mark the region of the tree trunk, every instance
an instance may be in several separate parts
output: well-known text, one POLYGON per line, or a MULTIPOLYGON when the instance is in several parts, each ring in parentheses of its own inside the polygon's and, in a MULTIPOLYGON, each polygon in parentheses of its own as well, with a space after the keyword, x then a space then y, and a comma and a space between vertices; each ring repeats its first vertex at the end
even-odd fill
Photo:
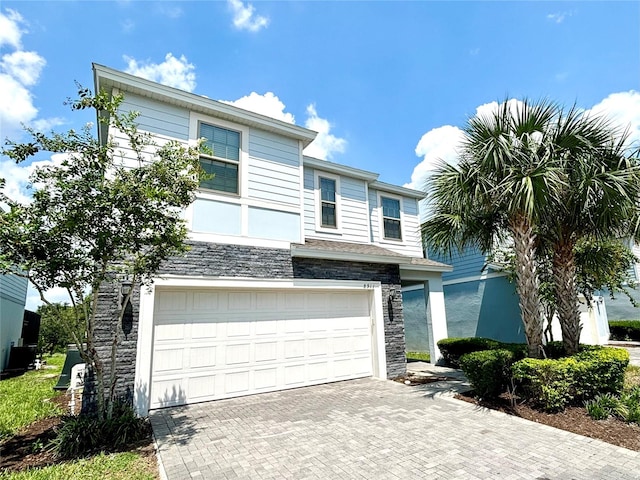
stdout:
POLYGON ((553 275, 555 292, 559 322, 561 327, 563 344, 568 355, 577 353, 579 346, 580 335, 582 329, 578 304, 578 294, 576 282, 576 269, 574 251, 574 242, 561 242, 554 247, 553 266, 553 275))
POLYGON ((528 346, 528 356, 534 358, 541 358, 543 354, 542 342, 543 334, 542 318, 535 259, 535 237, 533 229, 527 219, 523 216, 518 216, 510 221, 510 228, 513 236, 516 261, 516 287, 519 298, 519 304, 528 346))

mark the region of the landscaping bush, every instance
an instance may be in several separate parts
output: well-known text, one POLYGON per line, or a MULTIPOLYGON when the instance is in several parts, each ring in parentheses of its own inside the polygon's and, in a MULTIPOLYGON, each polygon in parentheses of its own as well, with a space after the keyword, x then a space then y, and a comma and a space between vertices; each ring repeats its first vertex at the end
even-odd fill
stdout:
POLYGON ((625 341, 640 341, 640 321, 632 320, 622 320, 618 321, 609 321, 610 335, 610 340, 625 341))
POLYGON ((131 406, 125 403, 114 404, 113 418, 100 420, 96 415, 90 415, 68 416, 64 417, 61 425, 58 429, 55 437, 50 446, 57 456, 63 458, 74 458, 81 457, 87 454, 100 451, 118 451, 130 444, 145 439, 149 432, 149 426, 147 421, 136 416, 131 406))
POLYGON ((459 360, 461 367, 472 386, 477 396, 484 398, 496 398, 504 391, 510 380, 510 371, 511 365, 516 357, 516 355, 511 349, 498 349, 490 350, 478 351, 462 355, 459 360))
POLYGON ((454 368, 460 368, 459 360, 462 355, 478 351, 495 349, 500 347, 501 343, 492 339, 477 337, 467 337, 463 338, 451 338, 443 339, 437 342, 439 348, 446 364, 454 368))
POLYGON ((526 358, 515 362, 512 367, 512 376, 522 388, 521 394, 546 411, 554 412, 563 410, 568 404, 577 404, 594 398, 599 395, 609 393, 618 394, 622 389, 624 381, 624 373, 629 361, 629 353, 624 349, 596 347, 587 347, 572 357, 545 360, 526 358))

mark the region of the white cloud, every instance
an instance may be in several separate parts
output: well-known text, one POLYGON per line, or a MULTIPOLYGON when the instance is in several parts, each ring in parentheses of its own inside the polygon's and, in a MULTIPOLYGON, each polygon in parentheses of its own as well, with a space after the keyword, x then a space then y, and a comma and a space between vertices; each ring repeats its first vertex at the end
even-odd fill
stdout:
POLYGON ((346 147, 347 141, 330 133, 332 126, 328 120, 318 116, 314 103, 307 107, 306 113, 309 116, 305 122, 305 127, 318 132, 316 139, 308 146, 304 149, 304 154, 313 157, 323 159, 330 159, 334 153, 343 153, 346 147))
MULTIPOLYGON (((45 298, 50 302, 55 303, 70 304, 71 302, 68 293, 65 289, 56 286, 55 288, 48 290, 44 293, 45 298)), ((43 305, 39 294, 35 288, 29 283, 27 294, 25 309, 33 311, 37 310, 38 306, 43 305)))
POLYGON ((141 62, 131 57, 125 56, 123 57, 127 64, 126 72, 140 77, 190 92, 195 89, 196 83, 195 66, 188 62, 187 58, 183 55, 178 58, 174 57, 172 53, 167 53, 164 62, 158 64, 149 62, 141 62))
POLYGON ((240 0, 228 0, 228 4, 233 12, 233 22, 235 27, 240 30, 247 30, 252 32, 256 32, 263 28, 267 27, 269 23, 269 18, 256 14, 254 5, 248 3, 244 3, 240 0))
POLYGON ((158 13, 169 18, 175 19, 181 17, 184 13, 181 7, 176 6, 172 6, 162 3, 156 6, 158 13))
POLYGON ((45 59, 35 52, 29 51, 21 51, 19 50, 12 53, 3 55, 0 63, 0 67, 5 72, 13 77, 25 86, 31 86, 36 83, 46 63, 45 59))
POLYGON ((7 45, 11 46, 16 49, 21 49, 21 35, 26 32, 22 27, 25 23, 23 18, 17 11, 10 9, 5 9, 5 13, 0 12, 0 47, 7 45))
POLYGON ((0 13, 0 47, 13 47, 14 51, 4 54, 0 61, 0 111, 0 141, 4 141, 6 137, 18 136, 22 130, 21 124, 31 124, 37 118, 38 110, 34 105, 33 96, 29 88, 36 84, 46 63, 45 59, 35 52, 22 50, 22 35, 27 32, 24 27, 26 23, 22 16, 14 10, 8 9, 0 13))
POLYGON ((422 190, 427 177, 437 166, 440 161, 444 161, 451 164, 456 164, 458 160, 457 148, 463 137, 462 130, 454 126, 446 125, 431 130, 423 135, 415 148, 415 152, 417 156, 422 157, 422 161, 415 166, 411 176, 411 182, 404 186, 415 189, 422 190))
POLYGON ((592 107, 587 113, 607 116, 616 125, 623 129, 629 127, 629 136, 628 143, 635 146, 636 148, 640 147, 640 92, 632 90, 625 92, 612 93, 600 102, 592 107))
POLYGON ((274 93, 268 92, 263 95, 254 92, 237 100, 233 101, 222 101, 222 102, 257 113, 293 124, 295 123, 294 115, 285 111, 286 106, 274 93))
POLYGON ((136 25, 134 21, 129 18, 126 18, 120 22, 121 30, 125 33, 129 33, 133 31, 136 25))
POLYGON ((13 77, 5 73, 0 73, 0 91, 3 93, 0 96, 0 136, 2 141, 7 137, 11 137, 21 130, 21 123, 28 123, 36 117, 38 112, 37 108, 33 104, 33 99, 31 93, 19 82, 13 77))
POLYGON ((563 22, 566 18, 572 16, 574 12, 555 12, 557 13, 548 14, 546 18, 550 21, 559 24, 563 22))
POLYGON ((51 165, 59 165, 70 155, 65 153, 53 154, 50 159, 44 160, 34 161, 29 164, 16 164, 14 161, 6 159, 0 160, 0 178, 5 178, 5 185, 3 192, 11 199, 20 203, 25 204, 30 203, 32 192, 28 187, 30 183, 30 177, 36 168, 51 165))

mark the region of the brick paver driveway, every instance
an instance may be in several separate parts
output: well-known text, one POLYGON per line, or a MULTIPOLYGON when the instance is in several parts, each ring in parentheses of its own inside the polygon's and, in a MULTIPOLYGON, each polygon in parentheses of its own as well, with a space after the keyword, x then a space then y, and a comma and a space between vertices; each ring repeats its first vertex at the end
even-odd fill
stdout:
POLYGON ((150 414, 158 444, 161 462, 169 480, 197 478, 226 479, 244 478, 259 479, 407 479, 418 478, 441 479, 613 479, 640 479, 640 454, 591 439, 487 410, 449 398, 425 396, 420 390, 390 381, 364 379, 156 411, 150 414))

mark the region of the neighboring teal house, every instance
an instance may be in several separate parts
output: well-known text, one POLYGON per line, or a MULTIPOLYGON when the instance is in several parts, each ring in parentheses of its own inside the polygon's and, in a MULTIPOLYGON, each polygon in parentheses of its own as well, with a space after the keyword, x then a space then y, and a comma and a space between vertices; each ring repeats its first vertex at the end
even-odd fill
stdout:
MULTIPOLYGON (((601 294, 605 297, 607 313, 609 320, 640 320, 640 308, 634 307, 624 294, 617 294, 613 300, 606 291, 601 294)), ((629 271, 629 275, 637 284, 636 288, 630 292, 635 301, 640 305, 640 244, 631 242, 629 246, 638 260, 629 271)))
POLYGON ((27 279, 14 275, 10 274, 8 275, 0 275, 0 371, 4 370, 8 362, 12 343, 17 346, 21 336, 28 283, 27 279))
MULTIPOLYGON (((504 273, 488 265, 486 256, 474 249, 468 249, 463 252, 453 254, 451 258, 439 257, 433 259, 452 265, 454 271, 442 273, 448 337, 486 337, 508 342, 524 342, 525 338, 521 321, 518 300, 514 285, 509 282, 504 273)), ((405 320, 407 351, 429 351, 429 342, 427 332, 428 318, 422 286, 403 286, 402 290, 405 320)))

